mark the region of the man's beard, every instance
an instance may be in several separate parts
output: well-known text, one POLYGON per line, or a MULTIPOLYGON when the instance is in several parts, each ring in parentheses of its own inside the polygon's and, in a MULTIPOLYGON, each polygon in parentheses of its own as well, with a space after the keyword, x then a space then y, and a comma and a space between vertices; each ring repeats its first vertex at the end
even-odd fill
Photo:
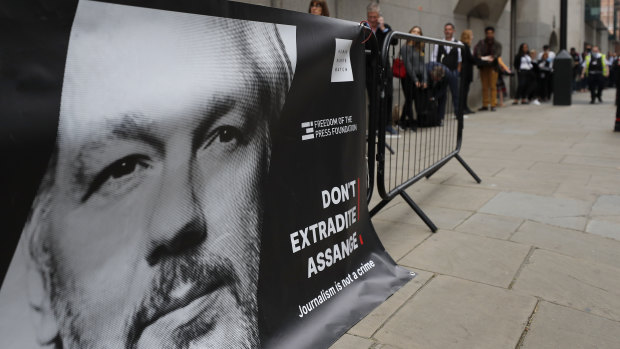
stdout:
MULTIPOLYGON (((125 319, 123 334, 110 334, 114 341, 122 335, 124 348, 137 348, 143 332, 159 318, 164 316, 171 310, 176 310, 176 306, 170 307, 175 301, 173 292, 184 285, 191 285, 191 289, 185 298, 194 299, 226 287, 234 299, 234 309, 223 308, 221 304, 213 304, 223 312, 238 312, 242 315, 234 321, 227 321, 223 324, 232 332, 244 334, 235 343, 227 342, 227 338, 222 338, 223 344, 237 348, 259 348, 259 339, 257 318, 258 310, 256 297, 258 276, 258 251, 252 250, 245 254, 239 254, 234 257, 240 260, 236 265, 248 265, 247 270, 235 270, 233 262, 227 257, 201 251, 197 248, 183 255, 163 257, 159 263, 157 276, 153 280, 141 301, 136 306, 129 319, 125 319), (242 281, 239 274, 247 280, 242 281)), ((57 280, 63 276, 52 272, 52 299, 54 310, 59 322, 62 347, 91 349, 110 346, 105 337, 106 328, 89 328, 90 324, 82 318, 82 313, 88 305, 76 292, 75 283, 57 280), (97 333, 97 341, 92 338, 92 333, 97 333)), ((189 324, 170 329, 170 333, 158 333, 163 337, 159 342, 162 348, 189 348, 195 340, 206 334, 217 325, 217 320, 223 320, 224 315, 215 317, 214 322, 187 319, 189 324)), ((177 306, 188 305, 186 300, 177 306)), ((118 318, 110 321, 123 321, 118 318)))

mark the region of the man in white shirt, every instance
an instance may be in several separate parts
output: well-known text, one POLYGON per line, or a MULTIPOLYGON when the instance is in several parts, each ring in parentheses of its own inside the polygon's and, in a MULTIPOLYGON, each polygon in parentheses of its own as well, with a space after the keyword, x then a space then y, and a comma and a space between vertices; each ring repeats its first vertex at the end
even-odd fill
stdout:
MULTIPOLYGON (((462 61, 461 49, 446 45, 435 45, 431 55, 431 61, 441 63, 446 67, 446 75, 451 92, 454 110, 456 115, 459 115, 461 112, 458 107, 458 82, 462 61)), ((451 23, 446 23, 444 26, 444 40, 457 43, 458 41, 453 37, 455 26, 451 23)), ((440 100, 439 103, 446 103, 440 100)))

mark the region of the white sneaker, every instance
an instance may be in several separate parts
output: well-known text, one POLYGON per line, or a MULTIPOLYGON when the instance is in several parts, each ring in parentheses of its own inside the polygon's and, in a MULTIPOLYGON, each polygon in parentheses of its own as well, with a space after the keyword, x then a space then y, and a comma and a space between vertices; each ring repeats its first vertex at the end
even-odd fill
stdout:
POLYGON ((541 103, 537 100, 539 99, 536 99, 532 101, 532 104, 537 105, 541 105, 541 103))

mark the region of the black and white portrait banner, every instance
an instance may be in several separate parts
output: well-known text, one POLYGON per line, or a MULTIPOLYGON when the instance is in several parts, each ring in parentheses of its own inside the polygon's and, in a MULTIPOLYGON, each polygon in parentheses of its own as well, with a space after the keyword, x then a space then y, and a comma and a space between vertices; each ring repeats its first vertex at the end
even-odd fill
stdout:
POLYGON ((45 3, 28 0, 1 3, 0 78, 1 143, 4 163, 3 200, 9 206, 2 242, 2 285, 0 291, 0 348, 326 348, 415 275, 393 263, 370 224, 367 203, 364 31, 357 23, 226 1, 171 0, 62 1, 45 3))

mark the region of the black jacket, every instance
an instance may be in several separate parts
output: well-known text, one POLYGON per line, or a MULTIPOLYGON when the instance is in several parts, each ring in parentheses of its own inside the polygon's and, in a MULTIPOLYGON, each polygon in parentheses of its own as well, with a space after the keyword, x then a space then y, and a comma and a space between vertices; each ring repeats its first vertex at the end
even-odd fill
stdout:
POLYGON ((464 46, 461 50, 462 61, 461 64, 461 78, 464 82, 469 83, 473 81, 473 66, 477 65, 476 58, 472 55, 470 46, 463 42, 464 46))

